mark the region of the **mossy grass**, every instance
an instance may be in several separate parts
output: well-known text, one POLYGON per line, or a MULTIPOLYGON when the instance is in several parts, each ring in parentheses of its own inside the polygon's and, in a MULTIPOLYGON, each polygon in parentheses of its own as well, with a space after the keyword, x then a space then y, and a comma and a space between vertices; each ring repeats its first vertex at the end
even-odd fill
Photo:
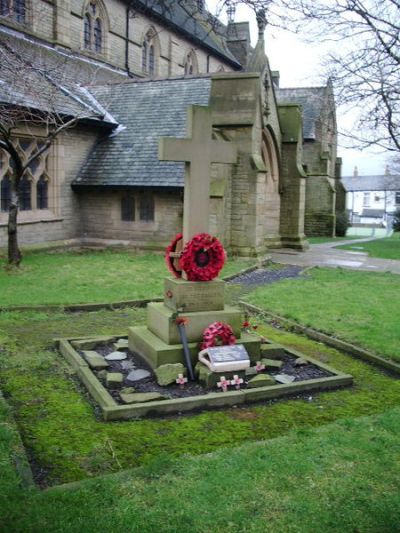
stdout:
MULTIPOLYGON (((246 531, 284 533, 290 532, 307 533, 311 531, 332 533, 375 532, 393 532, 398 530, 400 469, 399 464, 400 408, 379 415, 344 420, 315 429, 298 428, 277 439, 245 444, 229 451, 221 449, 200 457, 187 456, 174 459, 162 452, 152 463, 135 469, 44 491, 22 488, 13 468, 11 448, 2 457, 2 473, 7 472, 0 479, 0 528, 4 533, 25 532, 94 533, 99 531, 171 533, 189 531, 196 533, 228 531, 234 533, 246 531)), ((0 424, 12 427, 12 421, 0 409, 0 424)))
POLYGON ((355 377, 353 388, 310 395, 300 398, 263 403, 249 407, 202 412, 198 414, 157 419, 104 423, 94 404, 77 380, 71 368, 54 349, 53 338, 73 335, 106 335, 121 332, 129 325, 143 323, 146 317, 143 309, 70 314, 4 313, 0 315, 0 333, 4 350, 0 353, 1 375, 0 385, 13 409, 23 441, 34 457, 38 467, 48 472, 47 479, 50 484, 75 481, 96 475, 115 472, 127 468, 152 464, 160 455, 165 454, 170 458, 208 453, 220 448, 232 448, 249 441, 270 439, 286 433, 294 428, 305 428, 322 425, 337 419, 377 413, 397 405, 400 399, 400 381, 360 361, 302 337, 260 325, 258 331, 273 341, 288 345, 355 377))
POLYGON ((337 269, 314 268, 308 272, 308 279, 286 280, 279 283, 261 287, 244 296, 244 300, 302 324, 333 335, 395 361, 400 361, 398 349, 400 341, 400 333, 398 324, 399 302, 396 296, 400 290, 400 276, 387 273, 368 273, 337 269))
MULTIPOLYGON (((0 268, 0 306, 19 305, 65 304, 107 302, 156 298, 163 295, 163 280, 169 273, 162 254, 136 252, 127 250, 115 250, 109 249, 101 251, 62 251, 58 250, 30 252, 26 254, 19 269, 0 268)), ((230 258, 221 273, 221 277, 230 275, 254 264, 255 259, 230 258)), ((7 263, 3 258, 3 268, 7 263)))
POLYGON ((339 248, 349 250, 356 250, 362 252, 366 252, 371 257, 396 260, 400 260, 400 232, 398 232, 389 237, 352 245, 344 245, 337 247, 339 248))

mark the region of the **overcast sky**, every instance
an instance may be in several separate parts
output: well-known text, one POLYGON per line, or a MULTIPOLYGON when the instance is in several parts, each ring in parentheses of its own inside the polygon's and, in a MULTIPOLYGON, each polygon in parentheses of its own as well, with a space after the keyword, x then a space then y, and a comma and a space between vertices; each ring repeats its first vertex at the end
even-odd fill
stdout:
MULTIPOLYGON (((327 46, 320 43, 314 45, 302 42, 298 37, 288 32, 268 26, 265 34, 266 46, 266 52, 270 62, 271 69, 280 71, 280 87, 318 86, 327 82, 322 75, 321 65, 327 46)), ((339 138, 338 155, 342 157, 343 161, 342 176, 352 175, 354 166, 358 167, 359 175, 366 175, 383 174, 389 157, 387 153, 380 151, 362 151, 346 149, 343 139, 339 138)), ((250 21, 252 44, 255 45, 258 33, 254 12, 245 6, 239 6, 236 11, 235 22, 250 21)), ((337 110, 338 129, 350 127, 352 117, 346 117, 341 109, 337 110)), ((218 0, 208 0, 208 5, 211 12, 218 3, 218 0)), ((221 13, 221 18, 225 22, 224 18, 221 13)))

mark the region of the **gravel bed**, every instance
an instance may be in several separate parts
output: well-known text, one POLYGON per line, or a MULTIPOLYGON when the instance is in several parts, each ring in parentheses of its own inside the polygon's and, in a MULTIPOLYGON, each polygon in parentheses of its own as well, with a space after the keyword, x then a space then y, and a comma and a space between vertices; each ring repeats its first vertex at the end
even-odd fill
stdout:
POLYGON ((280 281, 284 279, 295 278, 300 277, 301 272, 305 268, 301 266, 290 265, 280 268, 275 267, 271 268, 262 268, 237 276, 226 283, 231 284, 237 284, 250 287, 269 284, 280 281))

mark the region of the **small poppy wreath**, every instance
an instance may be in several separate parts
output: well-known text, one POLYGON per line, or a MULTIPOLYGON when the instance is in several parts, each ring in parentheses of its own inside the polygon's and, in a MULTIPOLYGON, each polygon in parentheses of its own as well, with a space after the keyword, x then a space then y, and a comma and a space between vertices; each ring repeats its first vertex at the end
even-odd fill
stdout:
POLYGON ((185 273, 189 281, 210 281, 217 277, 223 267, 225 260, 225 251, 222 245, 218 239, 206 233, 201 233, 193 237, 185 246, 182 253, 180 261, 180 266, 185 273))
POLYGON ((176 278, 180 278, 182 274, 181 275, 181 271, 177 269, 174 263, 175 258, 171 257, 171 253, 173 253, 176 251, 178 243, 182 240, 183 236, 182 233, 178 233, 167 248, 166 250, 165 259, 167 266, 170 271, 176 278))
POLYGON ((232 327, 228 324, 220 322, 214 322, 207 327, 203 332, 203 341, 201 345, 201 350, 202 350, 219 345, 217 343, 218 339, 222 345, 234 345, 236 342, 236 338, 233 333, 232 327))

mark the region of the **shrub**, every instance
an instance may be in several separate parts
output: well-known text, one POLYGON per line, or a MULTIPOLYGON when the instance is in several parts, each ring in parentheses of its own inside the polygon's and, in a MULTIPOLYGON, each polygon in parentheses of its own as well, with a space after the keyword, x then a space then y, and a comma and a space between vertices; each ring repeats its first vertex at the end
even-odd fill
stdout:
POLYGON ((395 232, 400 232, 400 208, 397 208, 394 214, 393 222, 392 223, 392 227, 395 232))
POLYGON ((336 236, 340 237, 344 237, 348 228, 350 225, 349 215, 348 215, 347 211, 343 211, 336 213, 336 236))

